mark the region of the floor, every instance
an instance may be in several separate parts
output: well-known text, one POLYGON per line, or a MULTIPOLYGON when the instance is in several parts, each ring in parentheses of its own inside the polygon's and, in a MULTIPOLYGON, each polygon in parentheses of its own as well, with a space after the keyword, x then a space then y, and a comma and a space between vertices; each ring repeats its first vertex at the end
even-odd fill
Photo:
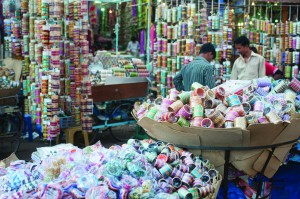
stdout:
MULTIPOLYGON (((36 148, 48 146, 55 144, 55 141, 49 142, 50 141, 45 141, 39 138, 37 138, 30 142, 25 139, 21 139, 21 141, 19 149, 16 154, 19 159, 29 161, 31 160, 31 156, 32 152, 36 151, 36 148)), ((110 131, 98 131, 97 138, 104 146, 108 148, 109 147, 116 144, 119 145, 123 144, 126 141, 119 141, 114 138, 113 137, 109 132, 110 131)), ((135 125, 132 125, 128 126, 116 127, 112 128, 113 133, 118 137, 123 138, 129 138, 135 135, 135 125)), ((2 143, 0 146, 0 160, 1 160, 7 157, 11 154, 11 145, 7 143, 2 143)), ((83 140, 79 132, 78 136, 76 133, 75 144, 76 145, 82 148, 83 147, 83 140)))

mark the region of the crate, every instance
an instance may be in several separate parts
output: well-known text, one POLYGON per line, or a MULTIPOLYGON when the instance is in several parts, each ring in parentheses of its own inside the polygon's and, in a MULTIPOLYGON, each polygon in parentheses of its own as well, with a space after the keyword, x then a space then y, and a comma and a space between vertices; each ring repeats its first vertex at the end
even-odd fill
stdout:
MULTIPOLYGON (((19 100, 18 95, 14 95, 16 96, 12 96, 1 98, 0 99, 0 106, 17 106, 19 102, 19 100)), ((1 89, 0 91, 1 93, 1 89)))
POLYGON ((3 114, 7 113, 8 114, 13 113, 20 112, 20 110, 18 106, 0 106, 0 115, 3 114))
POLYGON ((139 98, 146 97, 148 94, 148 81, 146 78, 136 77, 127 78, 113 77, 107 77, 105 85, 100 85, 92 86, 92 98, 94 102, 101 102, 126 99, 139 98))
POLYGON ((75 121, 73 117, 71 116, 63 116, 65 117, 60 117, 60 128, 63 128, 61 129, 65 128, 74 127, 75 125, 75 121))

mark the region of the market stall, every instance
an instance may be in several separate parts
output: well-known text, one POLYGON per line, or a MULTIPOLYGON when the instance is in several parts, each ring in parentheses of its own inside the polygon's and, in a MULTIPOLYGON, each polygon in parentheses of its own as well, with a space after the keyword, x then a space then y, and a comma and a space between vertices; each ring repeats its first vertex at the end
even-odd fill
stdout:
MULTIPOLYGON (((243 1, 164 1, 122 0, 97 2, 104 24, 109 23, 106 17, 109 11, 100 9, 110 2, 116 6, 116 22, 114 27, 116 36, 116 52, 98 51, 93 55, 89 51, 88 29, 90 24, 88 0, 61 1, 57 0, 23 0, 14 4, 12 0, 4 2, 4 26, 6 55, 22 60, 22 84, 6 81, 11 75, 4 72, 6 78, 0 78, 0 87, 10 85, 25 96, 24 111, 26 115, 25 126, 33 126, 41 133, 44 140, 52 140, 62 132, 66 135, 66 142, 73 143, 76 132, 82 131, 86 148, 80 149, 70 144, 66 144, 40 149, 33 153, 31 163, 20 160, 0 162, 0 199, 34 197, 39 198, 56 197, 93 198, 97 197, 122 198, 216 198, 223 178, 225 187, 224 198, 228 196, 228 179, 237 176, 232 171, 241 174, 234 183, 239 187, 247 187, 243 193, 248 197, 267 197, 270 193, 270 182, 262 182, 262 176, 272 178, 284 162, 290 150, 300 135, 300 86, 299 75, 300 23, 291 14, 296 10, 289 5, 272 3, 250 5, 248 1, 242 6, 237 6, 243 1), (251 42, 266 59, 284 72, 284 79, 276 81, 271 78, 261 78, 250 81, 229 81, 235 50, 232 46, 235 36, 246 34, 251 42), (174 89, 173 77, 199 54, 200 46, 208 42, 216 46, 216 59, 212 66, 217 87, 211 89, 195 82, 190 91, 180 92, 174 89), (132 27, 136 35, 140 35, 141 54, 146 52, 147 62, 118 52, 119 36, 127 36, 132 27), (111 128, 138 123, 153 140, 132 140, 131 135, 117 136, 111 128), (125 145, 105 148, 99 143, 87 146, 98 139, 88 140, 107 128, 116 140, 127 141, 125 145), (274 21, 273 8, 288 7, 283 13, 290 15, 287 20, 274 21), (129 11, 133 26, 127 26, 122 15, 125 11, 129 11), (252 189, 249 181, 258 176, 256 190, 252 189), (156 100, 149 97, 149 90, 158 91, 156 100), (127 34, 118 31, 125 27, 127 34), (151 60, 152 70, 148 65, 151 60), (235 18, 236 11, 239 15, 235 18)), ((13 122, 18 128, 12 139, 19 146, 22 124, 22 118, 13 122)), ((0 113, 19 113, 21 110, 0 107, 0 113)), ((3 92, 0 88, 0 103, 3 92)))

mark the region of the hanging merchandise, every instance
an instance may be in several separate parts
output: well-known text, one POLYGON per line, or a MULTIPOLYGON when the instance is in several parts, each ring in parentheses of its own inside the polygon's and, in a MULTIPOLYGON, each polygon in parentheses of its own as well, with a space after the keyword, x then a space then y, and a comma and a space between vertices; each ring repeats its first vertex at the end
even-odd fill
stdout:
MULTIPOLYGON (((227 6, 223 17, 220 16, 220 10, 212 11, 210 16, 207 15, 207 5, 204 1, 202 6, 198 5, 196 10, 196 4, 192 3, 185 4, 183 3, 175 7, 167 7, 163 2, 157 5, 155 18, 157 25, 157 38, 154 44, 154 50, 153 55, 157 55, 153 62, 155 76, 157 88, 163 94, 167 93, 173 86, 170 80, 181 70, 182 66, 186 65, 193 60, 194 56, 198 56, 200 51, 201 45, 205 43, 210 42, 217 46, 221 46, 222 50, 218 50, 217 55, 217 61, 221 60, 221 58, 230 59, 232 51, 231 49, 232 37, 232 13, 229 8, 229 6, 227 6), (228 44, 223 47, 222 46, 224 43, 228 44)), ((218 70, 220 71, 218 77, 218 82, 221 83, 229 79, 231 70, 226 70, 230 67, 230 63, 227 68, 221 64, 218 70)))
MULTIPOLYGON (((76 119, 77 124, 80 125, 82 119, 90 121, 90 116, 91 112, 84 112, 84 114, 78 114, 78 108, 80 111, 80 103, 81 99, 88 99, 91 94, 91 83, 82 84, 83 80, 87 79, 88 75, 88 63, 86 62, 89 55, 89 47, 87 39, 88 27, 88 22, 86 19, 88 4, 86 0, 63 1, 55 0, 38 0, 34 1, 22 0, 20 8, 16 10, 14 20, 5 20, 4 25, 6 34, 14 36, 11 40, 11 51, 15 56, 19 56, 23 55, 24 58, 22 71, 23 75, 23 95, 27 96, 25 112, 32 115, 33 122, 41 126, 45 139, 51 139, 60 133, 60 124, 59 109, 66 110, 65 114, 73 114, 76 119)), ((7 51, 10 51, 9 40, 7 39, 5 44, 7 51)), ((90 132, 91 128, 85 128, 90 132)))

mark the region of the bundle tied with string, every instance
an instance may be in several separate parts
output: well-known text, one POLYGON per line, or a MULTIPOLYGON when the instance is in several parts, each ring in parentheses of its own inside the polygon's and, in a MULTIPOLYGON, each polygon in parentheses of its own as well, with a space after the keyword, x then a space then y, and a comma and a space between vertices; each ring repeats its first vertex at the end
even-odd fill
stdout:
POLYGON ((284 113, 291 115, 295 113, 296 110, 295 109, 294 105, 292 103, 288 103, 285 109, 284 108, 284 113))
POLYGON ((258 122, 258 121, 257 117, 251 116, 252 115, 249 115, 245 116, 245 117, 248 125, 255 124, 259 123, 258 122))
POLYGON ((203 105, 203 101, 201 97, 197 95, 193 92, 192 91, 190 98, 190 106, 193 110, 197 105, 201 104, 199 105, 203 105))
POLYGON ((280 111, 284 110, 286 108, 287 102, 286 100, 282 98, 277 98, 279 99, 275 99, 273 102, 273 105, 275 110, 280 111))
POLYGON ((228 103, 230 107, 238 106, 241 105, 241 102, 238 96, 239 95, 234 95, 236 94, 232 95, 229 95, 226 100, 228 103))
POLYGON ((204 106, 205 108, 209 109, 213 109, 217 107, 218 105, 222 103, 222 101, 217 99, 209 99, 205 101, 204 106))
POLYGON ((285 80, 280 81, 274 88, 274 91, 277 93, 283 93, 288 87, 288 82, 285 80))
POLYGON ((280 122, 282 122, 282 120, 275 111, 270 111, 270 112, 266 114, 266 118, 272 123, 276 124, 280 122))
POLYGON ((234 127, 237 128, 246 129, 247 125, 247 122, 245 117, 237 117, 236 119, 235 117, 234 123, 234 127))
POLYGON ((216 107, 216 110, 219 110, 224 116, 227 112, 227 106, 222 103, 220 104, 216 107))
POLYGON ((266 96, 268 95, 268 92, 263 89, 264 88, 259 87, 254 91, 261 96, 265 97, 266 96))
POLYGON ((296 93, 291 90, 286 90, 284 94, 284 99, 289 103, 295 104, 296 94, 296 93))
POLYGON ((181 100, 178 100, 174 102, 168 107, 168 110, 171 112, 177 113, 177 111, 179 111, 183 106, 184 105, 181 100))
POLYGON ((300 81, 298 79, 294 78, 293 79, 290 83, 289 85, 294 91, 298 93, 299 91, 300 93, 300 81))
POLYGON ((213 121, 215 127, 219 128, 223 127, 224 123, 225 123, 225 119, 221 112, 217 110, 214 111, 207 117, 213 121))

